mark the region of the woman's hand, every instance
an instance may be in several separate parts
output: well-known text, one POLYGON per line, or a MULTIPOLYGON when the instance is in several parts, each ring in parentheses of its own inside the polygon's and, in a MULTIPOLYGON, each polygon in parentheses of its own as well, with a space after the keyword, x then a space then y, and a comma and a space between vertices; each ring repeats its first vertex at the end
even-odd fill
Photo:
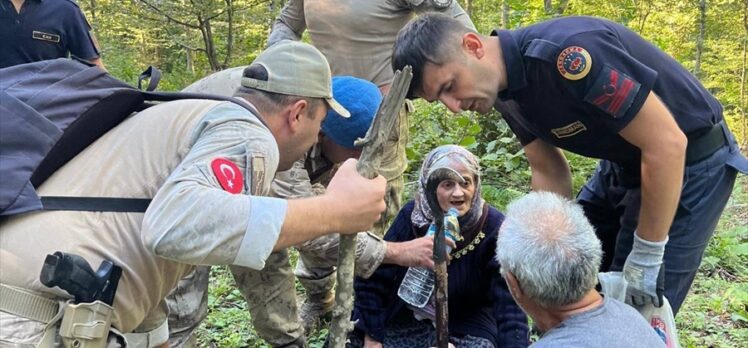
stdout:
POLYGON ((363 348, 383 348, 383 347, 382 343, 375 340, 368 335, 365 335, 364 344, 363 348))
MULTIPOLYGON (((434 265, 433 258, 433 248, 434 240, 433 236, 426 236, 403 242, 386 242, 386 251, 383 263, 388 264, 394 264, 405 267, 421 267, 433 269, 434 265)), ((456 248, 454 243, 450 238, 445 238, 445 242, 452 248, 456 248)))

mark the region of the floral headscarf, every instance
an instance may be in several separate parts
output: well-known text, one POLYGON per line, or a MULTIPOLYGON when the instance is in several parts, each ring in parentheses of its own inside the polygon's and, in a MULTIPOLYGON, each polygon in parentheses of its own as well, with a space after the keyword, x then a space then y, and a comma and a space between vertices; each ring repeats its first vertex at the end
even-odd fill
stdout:
POLYGON ((480 167, 478 159, 476 156, 464 148, 456 145, 443 145, 432 150, 427 156, 423 162, 420 173, 418 185, 418 190, 414 197, 415 203, 414 209, 411 216, 411 221, 416 227, 420 229, 432 223, 433 219, 433 215, 429 206, 426 200, 425 189, 429 174, 435 169, 440 168, 451 168, 459 171, 460 168, 466 168, 474 177, 475 192, 471 202, 471 206, 469 211, 458 219, 460 224, 460 231, 470 231, 480 223, 483 213, 484 201, 481 196, 480 181, 480 167))

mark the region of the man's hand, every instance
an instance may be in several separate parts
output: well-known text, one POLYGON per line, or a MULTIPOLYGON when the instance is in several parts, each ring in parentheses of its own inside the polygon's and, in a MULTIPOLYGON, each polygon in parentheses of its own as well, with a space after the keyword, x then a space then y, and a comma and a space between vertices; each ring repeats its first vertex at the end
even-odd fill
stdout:
POLYGON ((386 207, 384 199, 386 182, 386 178, 379 176, 370 180, 363 177, 356 172, 356 159, 349 159, 342 164, 329 184, 325 196, 325 202, 336 218, 331 223, 335 225, 335 230, 340 233, 347 234, 355 233, 371 229, 386 207))
POLYGON ((643 306, 650 303, 657 307, 661 307, 663 303, 664 279, 664 268, 662 261, 667 240, 657 242, 653 242, 642 239, 635 232, 632 250, 627 258, 623 268, 624 277, 628 283, 627 291, 625 300, 627 304, 634 306, 643 306))
MULTIPOLYGON (((433 254, 433 245, 434 241, 433 236, 425 236, 405 242, 386 242, 386 251, 383 263, 388 264, 394 264, 405 267, 422 267, 434 269, 433 254)), ((455 248, 454 242, 450 238, 445 238, 445 242, 453 249, 455 248)))

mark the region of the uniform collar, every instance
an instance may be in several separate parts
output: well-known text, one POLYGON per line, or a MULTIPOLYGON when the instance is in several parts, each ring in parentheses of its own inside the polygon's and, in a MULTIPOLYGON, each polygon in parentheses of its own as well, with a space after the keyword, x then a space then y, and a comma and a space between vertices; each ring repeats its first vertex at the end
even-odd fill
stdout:
POLYGON ((507 75, 507 89, 503 91, 499 92, 499 96, 503 99, 507 98, 509 93, 514 92, 523 88, 527 85, 523 60, 523 56, 517 43, 513 36, 511 31, 507 30, 500 30, 496 29, 491 32, 491 36, 498 36, 501 47, 507 75))

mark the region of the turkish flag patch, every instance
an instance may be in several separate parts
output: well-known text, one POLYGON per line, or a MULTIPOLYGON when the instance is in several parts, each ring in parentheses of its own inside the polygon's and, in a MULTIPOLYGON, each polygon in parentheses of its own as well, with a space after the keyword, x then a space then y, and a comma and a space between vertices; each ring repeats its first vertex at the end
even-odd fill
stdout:
POLYGON ((629 76, 614 69, 606 65, 593 84, 592 87, 585 97, 584 100, 596 106, 601 110, 615 118, 625 115, 639 91, 641 84, 629 76))
POLYGON ((237 166, 232 162, 224 158, 216 158, 211 163, 211 168, 214 175, 223 189, 228 192, 234 194, 240 193, 243 188, 243 175, 237 166))

